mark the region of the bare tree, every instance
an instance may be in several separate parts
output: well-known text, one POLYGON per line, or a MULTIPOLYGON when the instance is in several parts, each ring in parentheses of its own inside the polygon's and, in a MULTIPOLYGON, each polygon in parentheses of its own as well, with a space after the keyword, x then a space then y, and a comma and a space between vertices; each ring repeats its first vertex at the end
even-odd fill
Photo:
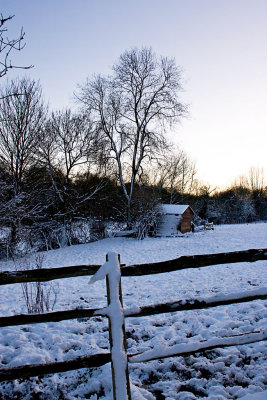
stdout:
POLYGON ((10 184, 9 197, 6 202, 4 210, 6 209, 5 215, 10 219, 10 223, 12 230, 12 242, 15 243, 17 234, 21 220, 29 214, 36 215, 37 209, 33 208, 30 212, 27 208, 27 201, 28 196, 23 191, 23 179, 27 170, 34 163, 35 155, 37 149, 40 141, 42 129, 46 114, 46 107, 43 105, 41 88, 38 82, 24 78, 21 80, 15 80, 8 84, 6 88, 0 92, 3 98, 0 103, 0 162, 7 173, 10 177, 10 184), (20 92, 20 96, 15 94, 20 92))
POLYGON ((14 15, 4 17, 1 12, 0 17, 0 78, 7 74, 8 71, 13 68, 18 68, 27 69, 32 68, 32 65, 24 67, 19 66, 15 66, 12 62, 10 58, 13 51, 21 51, 25 46, 24 38, 25 33, 22 27, 20 33, 17 38, 11 39, 7 36, 7 31, 6 24, 13 19, 14 15))
POLYGON ((249 185, 252 191, 259 191, 259 192, 263 191, 263 190, 265 186, 265 181, 264 170, 263 168, 255 167, 251 167, 249 170, 248 176, 249 181, 249 185))
POLYGON ((173 59, 158 57, 149 48, 127 50, 121 55, 117 64, 113 68, 113 75, 108 77, 98 76, 87 81, 80 89, 77 96, 86 111, 92 115, 96 126, 106 139, 111 156, 116 160, 118 175, 127 204, 127 223, 131 226, 131 206, 135 182, 138 175, 142 170, 144 162, 156 158, 166 147, 167 143, 164 134, 165 128, 179 119, 186 114, 186 107, 178 100, 178 93, 181 89, 180 72, 173 59))
POLYGON ((97 132, 93 131, 92 124, 89 117, 82 114, 74 114, 69 109, 64 111, 59 111, 52 114, 43 131, 43 136, 39 148, 39 164, 45 167, 48 173, 55 195, 56 203, 58 203, 57 212, 55 216, 62 225, 62 236, 61 245, 67 244, 71 245, 71 231, 72 223, 80 208, 87 201, 92 199, 93 197, 103 186, 101 181, 94 187, 90 187, 86 194, 80 194, 75 187, 75 176, 83 170, 88 171, 97 164, 99 152, 101 148, 101 142, 98 138, 97 132))
POLYGON ((46 109, 42 100, 42 91, 39 82, 32 81, 27 78, 20 80, 13 80, 5 89, 0 92, 0 96, 4 97, 0 103, 0 160, 7 169, 12 177, 14 186, 14 193, 17 194, 20 188, 23 176, 26 170, 34 162, 34 156, 40 141, 43 125, 46 115, 46 109), (22 93, 19 96, 15 93, 22 93))
POLYGON ((175 194, 179 193, 179 196, 192 192, 196 171, 195 165, 189 158, 183 150, 178 149, 165 155, 165 157, 158 161, 158 165, 156 169, 156 183, 159 188, 165 188, 169 191, 170 195, 170 203, 174 203, 176 200, 175 194))
POLYGON ((72 114, 69 109, 62 112, 52 113, 51 122, 50 120, 51 125, 52 135, 54 136, 55 144, 59 154, 59 163, 63 168, 66 182, 69 180, 74 171, 88 163, 96 161, 98 152, 98 145, 97 136, 93 131, 92 124, 89 118, 82 114, 72 114))
POLYGON ((246 175, 242 175, 235 179, 232 186, 237 186, 250 189, 250 190, 255 191, 262 192, 266 184, 265 182, 264 169, 259 167, 250 167, 247 174, 246 175))

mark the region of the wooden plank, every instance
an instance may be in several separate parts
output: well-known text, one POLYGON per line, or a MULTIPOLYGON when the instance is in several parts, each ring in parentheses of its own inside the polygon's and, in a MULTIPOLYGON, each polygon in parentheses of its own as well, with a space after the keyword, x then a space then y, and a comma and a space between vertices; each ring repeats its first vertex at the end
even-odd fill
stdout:
MULTIPOLYGON (((164 303, 139 307, 138 312, 125 309, 125 318, 134 317, 140 317, 165 313, 176 312, 181 311, 203 309, 226 305, 235 304, 257 300, 267 300, 267 294, 260 294, 250 295, 249 292, 238 298, 229 298, 218 301, 209 301, 209 299, 204 299, 200 301, 196 299, 190 299, 167 303, 164 303)), ((104 316, 101 309, 75 309, 71 310, 52 312, 41 314, 23 314, 4 317, 0 317, 0 327, 22 325, 39 323, 56 322, 78 318, 87 318, 95 316, 104 316)))
POLYGON ((140 307, 137 312, 131 311, 131 309, 125 311, 125 318, 132 317, 139 317, 148 316, 165 313, 193 310, 212 308, 220 306, 235 304, 250 302, 256 300, 267 300, 267 294, 260 294, 250 295, 247 293, 241 297, 232 299, 228 298, 223 300, 217 301, 209 301, 209 299, 198 300, 196 299, 181 300, 176 302, 165 303, 140 307))
MULTIPOLYGON (((26 379, 32 377, 49 374, 64 372, 84 368, 92 368, 101 366, 111 361, 111 357, 110 353, 99 353, 94 355, 82 357, 77 358, 72 360, 57 362, 42 364, 38 364, 23 366, 8 368, 0 368, 0 382, 17 379, 26 379)), ((224 347, 233 346, 230 344, 226 344, 224 345, 218 345, 203 347, 201 349, 173 354, 170 356, 184 356, 197 353, 200 351, 204 351, 209 350, 220 347, 224 347)), ((242 344, 255 343, 262 340, 267 340, 262 338, 258 338, 260 339, 254 340, 254 339, 242 344)), ((129 362, 135 362, 131 361, 131 357, 137 356, 140 354, 133 354, 128 356, 129 362)), ((157 358, 147 359, 143 362, 149 361, 153 359, 161 358, 163 357, 155 357, 157 358)))
POLYGON ((44 364, 38 364, 22 366, 10 368, 0 368, 0 382, 10 380, 33 377, 47 374, 51 374, 84 368, 92 368, 101 366, 111 361, 111 357, 110 353, 99 353, 97 354, 83 357, 79 357, 75 359, 66 361, 48 363, 44 364))
POLYGON ((237 346, 249 344, 267 340, 267 334, 265 330, 260 332, 254 332, 225 337, 220 338, 216 338, 201 342, 192 342, 184 343, 180 345, 174 345, 168 348, 163 349, 162 353, 153 350, 149 350, 143 353, 133 354, 129 355, 128 358, 129 363, 133 363, 146 362, 154 360, 173 357, 182 356, 182 357, 195 354, 201 352, 211 350, 218 348, 237 346), (182 348, 185 349, 177 352, 177 348, 182 348), (218 339, 216 344, 216 339, 218 339))
POLYGON ((196 268, 228 263, 247 262, 254 262, 260 260, 267 260, 267 248, 263 249, 253 249, 224 253, 206 254, 202 255, 182 256, 176 259, 161 262, 145 264, 140 264, 122 267, 121 270, 122 276, 135 276, 155 274, 191 268, 196 268))
MULTIPOLYGON (((232 252, 187 256, 182 256, 176 259, 154 263, 132 265, 128 266, 121 266, 121 276, 136 276, 163 273, 190 268, 196 268, 221 264, 243 262, 254 262, 260 260, 267 260, 267 248, 263 249, 252 249, 241 251, 232 252)), ((92 275, 97 271, 100 266, 98 265, 77 265, 79 266, 74 266, 55 268, 44 268, 39 270, 19 271, 5 271, 0 273, 0 285, 27 282, 41 282, 65 278, 92 275)))
POLYGON ((76 265, 78 266, 73 266, 54 268, 44 268, 36 270, 12 271, 5 271, 0 273, 0 285, 19 283, 26 282, 43 282, 58 279, 74 277, 92 275, 97 271, 100 265, 76 265))
POLYGON ((0 317, 0 327, 21 325, 41 323, 54 322, 78 318, 86 318, 101 315, 103 314, 98 314, 99 309, 75 309, 73 310, 68 310, 38 314, 22 314, 11 316, 4 317, 0 317))

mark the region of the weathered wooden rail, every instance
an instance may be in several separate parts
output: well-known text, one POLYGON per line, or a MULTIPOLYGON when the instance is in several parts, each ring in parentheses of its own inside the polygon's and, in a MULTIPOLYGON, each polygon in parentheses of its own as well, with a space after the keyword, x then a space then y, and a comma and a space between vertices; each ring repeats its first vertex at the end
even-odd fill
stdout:
MULTIPOLYGON (((191 268, 196 268, 216 265, 221 264, 243 262, 254 262, 258 260, 267 260, 267 248, 263 249, 253 249, 224 253, 206 254, 202 255, 182 256, 176 259, 153 263, 141 264, 127 266, 121 265, 121 276, 135 276, 155 274, 174 271, 191 268)), ((91 275, 94 275, 101 265, 76 265, 78 266, 73 266, 53 268, 44 268, 36 270, 18 271, 5 271, 0 273, 0 285, 28 282, 42 282, 59 279, 91 275)))
MULTIPOLYGON (((201 309, 218 307, 218 306, 242 303, 250 302, 256 300, 267 300, 267 287, 259 290, 252 290, 235 298, 235 296, 229 298, 228 297, 219 300, 215 297, 199 300, 195 299, 191 299, 145 306, 139 307, 138 311, 129 309, 124 309, 124 318, 149 316, 158 314, 201 309)), ((78 309, 68 310, 38 314, 22 314, 4 317, 0 317, 0 327, 9 326, 13 326, 38 323, 57 322, 78 318, 88 318, 98 316, 102 316, 102 309, 78 309)))
MULTIPOLYGON (((251 249, 246 251, 187 256, 183 256, 176 259, 161 262, 128 266, 121 266, 121 276, 136 276, 168 272, 190 268, 197 268, 227 263, 250 262, 261 260, 267 260, 267 249, 251 249)), ((201 300, 191 299, 169 303, 159 304, 141 307, 137 310, 124 309, 124 317, 139 317, 164 313, 216 307, 231 304, 243 303, 267 298, 267 288, 262 288, 245 293, 227 296, 216 296, 201 300)), ((83 357, 67 361, 0 369, 0 381, 11 380, 61 372, 82 368, 98 367, 112 361, 112 354, 106 352, 83 357)), ((5 271, 0 273, 0 285, 35 281, 40 282, 73 277, 92 275, 98 271, 100 265, 81 265, 67 267, 26 271, 5 271)), ((170 353, 158 355, 148 354, 136 354, 128 356, 125 347, 125 354, 129 362, 146 361, 159 358, 196 353, 201 350, 206 350, 214 348, 242 344, 252 343, 266 339, 266 332, 253 332, 238 338, 234 336, 215 343, 210 341, 195 344, 183 349, 178 348, 172 349, 170 353)), ((60 321, 77 318, 87 318, 99 315, 107 317, 103 309, 77 309, 39 314, 24 314, 0 318, 0 327, 60 321)), ((115 371, 113 371, 113 379, 114 399, 124 400, 115 392, 115 371)), ((127 393, 124 398, 130 400, 129 379, 126 375, 127 393)), ((122 295, 120 287, 118 298, 122 306, 122 295)), ((108 293, 108 300, 111 294, 108 293)), ((127 376, 127 367, 125 371, 127 376)), ((110 340, 112 341, 112 334, 110 340)))

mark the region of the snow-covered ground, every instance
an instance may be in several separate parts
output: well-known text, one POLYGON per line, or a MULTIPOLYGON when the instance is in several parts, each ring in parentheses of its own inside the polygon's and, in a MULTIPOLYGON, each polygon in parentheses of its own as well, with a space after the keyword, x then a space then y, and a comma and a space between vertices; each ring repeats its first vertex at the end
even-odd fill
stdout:
MULTIPOLYGON (((168 399, 187 400, 207 398, 213 400, 233 399, 260 400, 267 397, 266 343, 258 343, 200 352, 193 356, 168 358, 161 360, 129 365, 132 395, 133 399, 168 399)), ((190 233, 177 238, 147 238, 141 241, 130 238, 112 238, 93 243, 46 252, 42 266, 51 267, 85 264, 103 264, 106 252, 113 251, 121 253, 121 262, 129 265, 170 259, 185 255, 214 253, 267 247, 267 223, 216 226, 214 231, 190 233)), ((128 353, 134 353, 200 341, 265 330, 267 320, 266 301, 258 300, 248 303, 219 307, 211 309, 171 313, 148 317, 126 319, 126 329, 128 353)), ((253 263, 229 264, 148 276, 122 278, 124 308, 172 301, 248 291, 267 286, 266 260, 253 263)), ((88 319, 64 321, 57 323, 0 328, 0 367, 65 360, 109 350, 107 321, 98 317, 88 319)), ((7 382, 0 385, 0 399, 69 399, 112 399, 112 392, 110 363, 102 367, 89 370, 84 369, 22 381, 7 382)), ((105 283, 100 281, 88 286, 89 276, 56 281, 52 282, 51 303, 54 290, 58 294, 54 310, 71 309, 78 307, 106 307, 106 296, 105 283)), ((0 286, 0 315, 4 316, 27 312, 20 285, 0 286)), ((15 265, 11 262, 0 262, 0 271, 20 268, 24 261, 20 260, 15 265)), ((51 283, 47 283, 44 290, 51 288, 51 283)))

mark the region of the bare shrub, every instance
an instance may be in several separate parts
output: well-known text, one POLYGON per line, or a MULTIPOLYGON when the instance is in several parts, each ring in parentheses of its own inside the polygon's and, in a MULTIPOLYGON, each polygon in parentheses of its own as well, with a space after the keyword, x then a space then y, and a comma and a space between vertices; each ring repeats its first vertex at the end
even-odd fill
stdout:
POLYGON ((81 219, 78 219, 74 222, 72 223, 71 236, 71 243, 74 244, 80 244, 89 243, 91 239, 90 229, 91 219, 85 218, 81 219))
POLYGON ((139 204, 139 209, 134 222, 134 228, 136 232, 137 239, 142 240, 147 235, 153 236, 156 227, 158 222, 159 216, 160 207, 157 199, 152 199, 149 203, 145 204, 139 204))
MULTIPOLYGON (((26 306, 29 314, 34 313, 40 314, 46 311, 51 311, 55 306, 57 299, 58 291, 58 287, 52 282, 26 282, 21 284, 22 291, 26 306)), ((45 256, 41 254, 37 254, 30 259, 25 259, 18 264, 18 262, 13 260, 15 264, 16 270, 23 270, 42 269, 45 256)))
POLYGON ((91 221, 90 232, 90 241, 96 241, 105 238, 106 234, 106 226, 104 221, 100 218, 96 219, 96 218, 91 221))

